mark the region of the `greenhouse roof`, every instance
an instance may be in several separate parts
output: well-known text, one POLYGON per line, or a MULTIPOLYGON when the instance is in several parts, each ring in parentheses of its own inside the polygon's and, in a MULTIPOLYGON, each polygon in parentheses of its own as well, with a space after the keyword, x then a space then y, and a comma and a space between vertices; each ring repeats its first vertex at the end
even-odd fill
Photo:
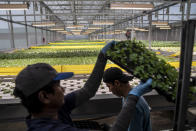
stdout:
MULTIPOLYGON (((151 26, 151 22, 167 22, 171 28, 178 28, 181 24, 182 20, 192 19, 196 19, 196 2, 192 1, 182 2, 178 0, 39 0, 12 0, 11 2, 3 1, 1 0, 0 4, 0 19, 6 21, 11 21, 20 24, 32 26, 49 30, 57 31, 64 30, 64 33, 71 33, 75 34, 80 33, 97 33, 105 31, 105 32, 113 30, 126 30, 131 27, 134 28, 139 28, 148 29, 149 26, 151 26), (29 7, 25 10, 15 10, 16 4, 18 4, 29 7), (9 11, 1 8, 1 7, 13 4, 13 10, 9 11)), ((151 27, 155 27, 154 25, 151 27)))

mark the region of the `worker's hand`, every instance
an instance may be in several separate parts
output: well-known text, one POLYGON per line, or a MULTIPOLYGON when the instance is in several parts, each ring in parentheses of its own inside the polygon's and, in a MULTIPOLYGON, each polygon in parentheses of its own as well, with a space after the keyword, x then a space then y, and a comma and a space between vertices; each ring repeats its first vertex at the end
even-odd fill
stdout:
POLYGON ((101 52, 105 55, 108 49, 109 49, 113 46, 112 45, 118 44, 117 43, 116 41, 112 41, 108 43, 101 49, 101 52))
POLYGON ((146 93, 151 91, 153 89, 151 87, 152 83, 152 79, 150 78, 144 83, 141 82, 138 86, 137 86, 132 89, 132 90, 128 93, 134 95, 139 97, 146 93))

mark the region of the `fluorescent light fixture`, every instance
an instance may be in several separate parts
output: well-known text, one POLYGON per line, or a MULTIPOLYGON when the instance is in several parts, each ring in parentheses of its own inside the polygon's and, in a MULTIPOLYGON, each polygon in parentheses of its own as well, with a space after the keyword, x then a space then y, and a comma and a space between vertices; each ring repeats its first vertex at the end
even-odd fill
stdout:
POLYGON ((168 25, 168 22, 160 22, 156 21, 158 22, 152 22, 152 25, 168 25))
POLYGON ((120 3, 114 3, 110 4, 110 9, 125 9, 140 10, 151 10, 155 7, 151 4, 134 4, 120 3))
POLYGON ((131 29, 135 30, 138 30, 140 28, 134 27, 129 27, 125 29, 133 30, 131 29))
POLYGON ((64 31, 57 31, 58 33, 67 34, 72 34, 70 32, 64 31))
POLYGON ((121 34, 122 33, 122 29, 121 31, 119 30, 117 31, 113 32, 115 31, 110 31, 104 33, 106 34, 112 35, 115 34, 121 34))
POLYGON ((136 27, 132 28, 133 27, 129 28, 131 27, 127 28, 128 29, 132 29, 136 31, 149 31, 143 28, 134 28, 136 27))
POLYGON ((80 35, 80 32, 73 32, 74 35, 80 35))
POLYGON ((141 28, 137 30, 140 31, 147 32, 148 30, 141 28))
POLYGON ((63 28, 52 28, 49 30, 56 31, 63 31, 65 29, 63 28))
POLYGON ((67 31, 65 30, 61 30, 63 31, 56 31, 62 33, 67 33, 67 31))
POLYGON ((121 34, 121 32, 109 32, 109 34, 121 34))
POLYGON ((28 4, 0 4, 0 10, 27 10, 29 8, 28 4))
POLYGON ((40 23, 33 23, 32 26, 40 27, 51 26, 55 26, 55 22, 42 22, 40 23))
POLYGON ((135 28, 136 31, 140 31, 144 29, 141 28, 135 28))
POLYGON ((169 28, 171 26, 167 25, 156 25, 157 28, 161 28, 161 27, 165 28, 169 28))
POLYGON ((69 34, 67 33, 60 33, 63 34, 69 34))
POLYGON ((65 27, 67 28, 83 28, 85 26, 83 25, 71 25, 69 26, 65 27))
POLYGON ((83 30, 70 30, 73 32, 81 32, 83 30))
POLYGON ((96 29, 88 29, 85 31, 96 31, 96 29))
POLYGON ((92 30, 103 29, 100 27, 90 27, 87 29, 92 30))
POLYGON ((73 33, 68 32, 66 33, 61 33, 64 34, 69 35, 73 33))
POLYGON ((161 27, 160 29, 162 30, 166 29, 164 30, 170 29, 172 28, 165 28, 161 27))
POLYGON ((115 23, 112 21, 93 21, 93 25, 113 25, 115 23))
MULTIPOLYGON (((124 30, 115 30, 115 34, 126 33, 126 31, 124 30)), ((113 32, 114 32, 114 31, 113 30, 113 32)))

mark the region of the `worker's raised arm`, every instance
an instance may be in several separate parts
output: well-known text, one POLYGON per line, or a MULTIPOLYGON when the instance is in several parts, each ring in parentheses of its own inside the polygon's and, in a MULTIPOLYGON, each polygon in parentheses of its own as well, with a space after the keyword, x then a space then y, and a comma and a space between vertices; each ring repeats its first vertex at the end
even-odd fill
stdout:
POLYGON ((104 47, 103 47, 99 54, 94 68, 90 76, 84 86, 84 87, 79 90, 75 91, 76 97, 76 106, 77 106, 87 101, 92 97, 94 96, 99 87, 100 86, 103 75, 107 60, 105 56, 106 52, 111 46, 111 45, 116 43, 117 42, 113 41, 109 43, 104 47))

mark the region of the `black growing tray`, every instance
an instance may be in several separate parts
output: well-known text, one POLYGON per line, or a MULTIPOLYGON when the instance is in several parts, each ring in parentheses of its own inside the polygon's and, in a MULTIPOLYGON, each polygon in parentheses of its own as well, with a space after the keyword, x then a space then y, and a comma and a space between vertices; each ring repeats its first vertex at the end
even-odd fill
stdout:
MULTIPOLYGON (((133 75, 133 70, 132 70, 127 67, 123 65, 119 62, 115 60, 111 59, 113 58, 107 56, 107 60, 108 59, 119 66, 124 69, 128 72, 132 74, 130 75, 133 75)), ((135 77, 139 78, 136 76, 135 76, 135 77)))
MULTIPOLYGON (((128 72, 132 74, 130 75, 132 75, 137 78, 140 78, 138 76, 134 75, 133 74, 133 70, 132 70, 126 66, 125 66, 119 62, 115 60, 114 61, 111 57, 107 57, 107 59, 108 59, 122 68, 128 72)), ((175 103, 175 102, 167 92, 163 92, 163 91, 157 88, 154 89, 161 95, 165 97, 167 101, 175 103)))

